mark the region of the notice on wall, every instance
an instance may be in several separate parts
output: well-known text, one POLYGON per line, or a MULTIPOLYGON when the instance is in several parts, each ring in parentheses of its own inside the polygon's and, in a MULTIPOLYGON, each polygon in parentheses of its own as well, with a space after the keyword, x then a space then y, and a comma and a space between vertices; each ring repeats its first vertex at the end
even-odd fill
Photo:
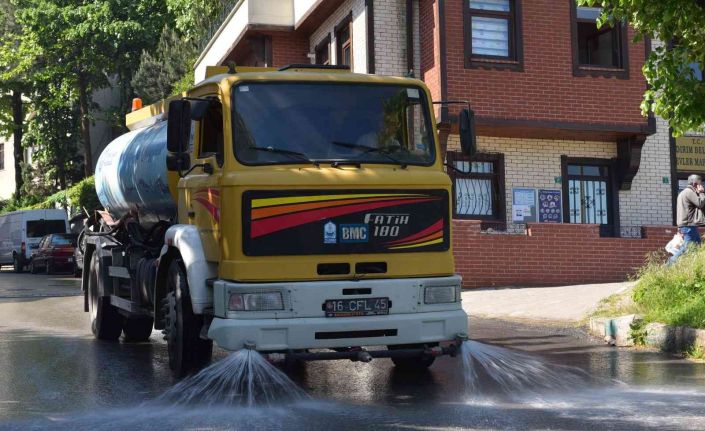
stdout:
POLYGON ((561 190, 538 190, 538 202, 539 206, 538 213, 540 223, 562 223, 562 213, 561 190))
POLYGON ((512 215, 512 221, 515 223, 520 223, 537 222, 536 189, 526 188, 513 188, 512 215))
POLYGON ((705 137, 678 137, 676 140, 676 164, 678 172, 689 173, 698 173, 705 172, 705 137))

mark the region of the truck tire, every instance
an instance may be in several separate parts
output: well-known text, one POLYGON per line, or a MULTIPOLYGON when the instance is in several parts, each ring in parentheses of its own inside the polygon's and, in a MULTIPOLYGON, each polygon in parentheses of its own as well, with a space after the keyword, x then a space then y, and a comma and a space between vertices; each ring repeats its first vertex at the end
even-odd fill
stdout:
POLYGON ((165 327, 164 332, 168 347, 169 359, 169 366, 175 376, 179 378, 184 376, 205 366, 211 360, 213 344, 211 340, 200 339, 200 334, 203 323, 203 316, 195 315, 193 312, 185 269, 180 259, 176 259, 171 262, 168 272, 167 287, 167 295, 163 302, 165 321, 165 327))
POLYGON ((94 252, 91 258, 89 269, 88 286, 88 293, 89 313, 92 332, 97 339, 114 341, 118 339, 122 332, 122 318, 118 312, 106 299, 104 292, 102 270, 97 252, 94 252))
POLYGON ((37 267, 36 269, 35 263, 36 262, 32 261, 30 263, 30 273, 33 274, 37 274, 38 272, 37 267))
POLYGON ((13 258, 13 268, 15 273, 22 273, 24 269, 23 266, 20 261, 20 257, 16 255, 13 258))
POLYGON ((153 318, 142 317, 140 318, 127 318, 124 323, 123 332, 127 341, 136 342, 144 342, 149 340, 153 327, 153 318))
MULTIPOLYGON (((421 357, 401 358, 391 358, 396 368, 402 371, 416 373, 422 372, 428 369, 435 361, 435 357, 431 356, 419 356, 421 357)), ((428 346, 422 344, 420 345, 408 345, 388 346, 389 350, 402 349, 407 349, 424 348, 428 346)))
POLYGON ((45 271, 46 275, 52 275, 55 273, 53 265, 50 260, 47 259, 45 263, 45 271))

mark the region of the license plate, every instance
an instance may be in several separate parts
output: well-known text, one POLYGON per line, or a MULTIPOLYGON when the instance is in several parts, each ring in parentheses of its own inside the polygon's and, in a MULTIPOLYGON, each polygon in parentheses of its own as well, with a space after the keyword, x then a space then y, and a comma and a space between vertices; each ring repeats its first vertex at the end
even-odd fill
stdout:
POLYGON ((326 300, 325 305, 325 313, 326 317, 350 317, 376 315, 385 315, 389 314, 389 298, 356 298, 354 299, 346 299, 326 300))

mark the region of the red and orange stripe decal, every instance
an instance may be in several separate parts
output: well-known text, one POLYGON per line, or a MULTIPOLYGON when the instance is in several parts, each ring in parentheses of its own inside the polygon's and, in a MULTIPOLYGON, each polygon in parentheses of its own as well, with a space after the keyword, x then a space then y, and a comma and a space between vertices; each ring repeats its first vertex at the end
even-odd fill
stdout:
POLYGON ((444 232, 444 224, 442 218, 429 227, 417 233, 401 239, 387 243, 386 245, 391 249, 401 249, 414 248, 437 244, 443 242, 444 232))
POLYGON ((216 223, 219 223, 220 219, 220 193, 218 189, 210 188, 196 190, 192 197, 192 200, 202 205, 209 213, 216 223))
POLYGON ((377 194, 321 195, 255 199, 252 202, 251 221, 252 219, 250 237, 255 238, 293 227, 313 222, 344 215, 390 207, 431 201, 440 199, 439 197, 420 194, 405 194, 379 193, 377 194))

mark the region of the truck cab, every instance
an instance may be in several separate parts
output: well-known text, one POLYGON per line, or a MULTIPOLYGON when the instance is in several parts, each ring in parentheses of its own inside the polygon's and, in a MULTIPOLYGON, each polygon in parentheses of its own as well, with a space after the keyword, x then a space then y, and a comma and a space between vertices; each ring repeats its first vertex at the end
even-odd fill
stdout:
MULTIPOLYGON (((182 97, 129 114, 128 125, 139 126, 166 119, 157 133, 166 140, 169 193, 175 202, 174 215, 163 235, 163 245, 150 262, 153 271, 125 268, 133 283, 146 284, 142 297, 108 299, 124 314, 136 307, 150 312, 156 328, 165 330, 172 368, 179 375, 197 367, 210 356, 211 341, 228 350, 247 348, 306 360, 327 359, 369 360, 374 357, 390 357, 401 367, 426 368, 437 355, 452 353, 467 330, 467 316, 460 304, 461 278, 455 274, 451 242, 451 182, 445 173, 429 91, 420 80, 353 74, 343 70, 297 66, 280 70, 262 69, 212 70, 211 76, 182 97), (362 346, 383 346, 369 352, 362 346)), ((149 202, 132 209, 141 226, 148 226, 148 214, 140 214, 149 202)), ((472 128, 468 113, 460 117, 472 128)), ((90 272, 83 278, 90 285, 90 272)))

